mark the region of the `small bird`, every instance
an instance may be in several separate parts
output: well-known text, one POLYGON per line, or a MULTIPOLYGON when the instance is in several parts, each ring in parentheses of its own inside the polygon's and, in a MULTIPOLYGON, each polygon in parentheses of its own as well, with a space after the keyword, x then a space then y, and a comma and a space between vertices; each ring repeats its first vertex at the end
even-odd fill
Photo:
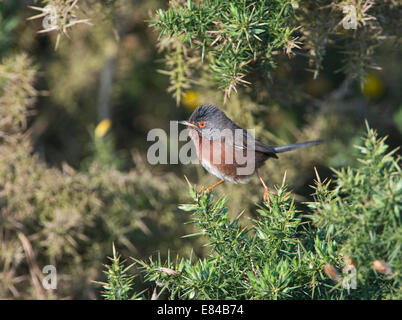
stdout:
POLYGON ((324 140, 318 140, 298 143, 282 146, 268 146, 259 141, 254 139, 248 132, 237 125, 220 110, 216 107, 210 104, 206 104, 196 108, 190 117, 188 121, 178 121, 178 123, 188 126, 189 131, 189 135, 195 145, 197 155, 202 165, 207 171, 220 179, 219 181, 205 190, 203 188, 200 192, 204 191, 209 192, 225 181, 233 183, 246 183, 256 172, 264 188, 264 200, 269 201, 269 190, 257 170, 261 167, 268 158, 278 159, 277 154, 301 148, 313 146, 324 142, 324 140))

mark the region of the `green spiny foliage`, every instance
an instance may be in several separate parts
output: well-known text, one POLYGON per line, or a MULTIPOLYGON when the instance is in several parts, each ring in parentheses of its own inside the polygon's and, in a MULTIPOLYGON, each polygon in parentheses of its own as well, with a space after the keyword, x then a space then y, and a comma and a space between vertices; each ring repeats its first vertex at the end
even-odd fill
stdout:
POLYGON ((373 130, 367 126, 367 133, 362 145, 358 146, 361 156, 358 160, 363 164, 358 168, 344 168, 335 172, 335 188, 329 192, 327 186, 329 182, 318 182, 315 188, 317 201, 309 204, 315 213, 311 217, 314 224, 321 233, 325 231, 326 239, 336 241, 339 252, 352 259, 357 268, 357 276, 359 280, 358 290, 353 291, 353 297, 370 298, 396 298, 400 297, 402 261, 401 246, 402 242, 401 223, 402 195, 402 184, 400 164, 400 157, 395 155, 396 149, 389 152, 384 138, 379 139, 373 130), (395 272, 389 275, 376 274, 373 270, 373 261, 386 261, 395 272), (369 289, 376 286, 376 290, 369 289))
POLYGON ((315 238, 311 250, 307 250, 303 242, 304 227, 289 193, 283 185, 277 195, 271 197, 271 202, 259 208, 260 217, 250 229, 241 227, 238 222, 239 216, 235 220, 229 221, 224 197, 214 203, 212 195, 203 195, 195 205, 182 205, 181 210, 193 211, 193 221, 201 231, 198 235, 204 235, 208 237, 211 253, 207 258, 197 260, 192 257, 162 264, 158 261, 151 260, 149 264, 137 261, 144 269, 146 281, 154 281, 170 294, 169 298, 188 299, 259 299, 318 298, 323 296, 314 294, 314 290, 325 292, 324 287, 332 288, 332 282, 319 273, 326 263, 336 263, 334 245, 315 238), (160 271, 162 266, 176 272, 175 276, 169 276, 160 271))
POLYGON ((383 139, 379 139, 374 131, 368 128, 368 133, 359 147, 361 164, 358 168, 335 171, 334 182, 321 180, 318 174, 315 189, 316 201, 309 204, 313 212, 304 214, 296 209, 294 201, 284 185, 277 189, 277 195, 270 195, 270 201, 258 207, 259 218, 254 219, 252 228, 243 228, 239 223, 239 216, 230 221, 224 198, 214 201, 213 194, 204 194, 198 197, 194 187, 190 187, 190 194, 195 203, 180 205, 181 210, 192 212, 192 221, 200 231, 189 236, 207 236, 210 254, 201 260, 194 257, 171 259, 169 254, 167 261, 162 262, 160 256, 147 262, 134 259, 144 274, 145 281, 153 283, 160 288, 159 295, 166 293, 170 299, 397 299, 401 297, 401 275, 402 265, 400 248, 401 244, 401 172, 398 164, 400 159, 392 152, 386 153, 387 147, 383 139))
POLYGON ((217 80, 221 88, 225 88, 226 96, 230 96, 231 91, 236 89, 237 84, 249 84, 244 78, 249 73, 251 63, 256 62, 265 72, 269 72, 273 62, 272 56, 276 50, 282 49, 293 40, 291 36, 296 28, 292 27, 289 21, 294 12, 290 0, 261 1, 251 2, 241 0, 233 1, 225 1, 209 0, 201 1, 196 4, 188 0, 186 4, 179 2, 171 2, 169 9, 165 12, 160 8, 151 24, 159 29, 161 38, 174 39, 179 39, 184 47, 187 45, 196 50, 196 54, 202 61, 206 60, 209 64, 213 75, 217 80))
POLYGON ((82 11, 79 9, 77 0, 42 0, 43 7, 30 6, 31 9, 35 10, 39 13, 27 19, 31 20, 40 18, 47 19, 48 25, 38 32, 43 33, 55 31, 57 35, 55 49, 57 49, 59 44, 60 39, 62 34, 68 35, 68 29, 75 25, 82 24, 86 24, 91 25, 89 19, 83 18, 79 18, 79 16, 82 16, 82 11))
POLYGON ((389 39, 398 39, 396 31, 400 25, 399 16, 402 10, 400 3, 396 1, 385 1, 376 3, 371 0, 359 1, 355 0, 339 1, 292 1, 288 0, 262 1, 248 1, 244 0, 228 1, 209 0, 201 1, 192 1, 171 1, 167 10, 158 9, 150 23, 159 31, 160 47, 165 50, 168 70, 172 84, 170 88, 178 101, 184 88, 197 79, 208 78, 211 72, 216 81, 225 92, 225 101, 239 85, 243 86, 270 76, 282 52, 291 57, 300 54, 308 57, 309 70, 317 77, 323 66, 323 61, 328 47, 337 48, 345 57, 341 70, 350 78, 358 78, 362 85, 369 69, 380 69, 373 59, 374 50, 389 39), (350 9, 354 14, 356 24, 352 28, 343 26, 350 21, 350 9), (201 68, 203 61, 210 67, 201 68))
POLYGON ((135 295, 130 297, 128 292, 131 290, 131 286, 135 276, 129 274, 130 269, 134 266, 132 264, 126 267, 124 266, 125 260, 121 261, 121 257, 116 252, 114 244, 113 246, 113 257, 108 257, 112 265, 105 265, 106 270, 104 272, 107 277, 107 282, 97 282, 103 286, 102 296, 107 300, 121 300, 134 299, 138 297, 141 293, 135 295))
MULTIPOLYGON (((134 160, 138 169, 127 172, 118 171, 111 164, 111 158, 101 158, 96 152, 94 159, 88 163, 85 171, 77 171, 64 162, 61 169, 48 167, 33 150, 33 145, 26 131, 27 117, 32 113, 34 100, 38 94, 34 87, 36 68, 25 53, 4 59, 0 65, 0 229, 1 240, 0 261, 0 297, 33 298, 82 297, 86 290, 92 290, 90 280, 96 278, 101 273, 99 267, 104 258, 105 251, 110 249, 110 243, 115 242, 132 252, 139 250, 141 246, 148 246, 139 240, 156 225, 151 222, 153 214, 158 226, 169 225, 171 229, 177 219, 173 216, 179 197, 169 205, 164 205, 179 193, 169 187, 175 185, 180 190, 180 181, 172 175, 165 176, 163 185, 156 179, 151 179, 151 173, 139 155, 135 153, 134 160), (57 291, 45 291, 40 284, 43 276, 40 269, 49 264, 56 266, 58 274, 68 274, 71 278, 60 278, 57 291), (146 215, 147 221, 143 220, 146 215)), ((104 146, 103 155, 108 152, 104 146)))

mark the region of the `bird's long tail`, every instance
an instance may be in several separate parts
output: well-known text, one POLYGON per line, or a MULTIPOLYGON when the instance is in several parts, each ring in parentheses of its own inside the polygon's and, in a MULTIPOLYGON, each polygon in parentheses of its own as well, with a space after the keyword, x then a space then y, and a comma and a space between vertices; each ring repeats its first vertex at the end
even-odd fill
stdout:
POLYGON ((310 141, 292 144, 286 145, 285 146, 271 147, 273 148, 275 153, 281 153, 291 151, 296 149, 309 147, 314 146, 327 141, 325 140, 316 140, 314 141, 310 141))

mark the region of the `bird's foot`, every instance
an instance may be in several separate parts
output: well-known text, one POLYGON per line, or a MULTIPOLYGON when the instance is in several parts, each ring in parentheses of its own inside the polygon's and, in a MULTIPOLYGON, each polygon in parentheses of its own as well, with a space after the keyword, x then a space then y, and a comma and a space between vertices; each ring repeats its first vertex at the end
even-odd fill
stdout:
POLYGON ((202 194, 206 193, 207 194, 209 193, 215 188, 219 185, 223 183, 224 181, 225 180, 221 180, 219 181, 213 185, 205 189, 203 186, 197 193, 197 198, 199 199, 202 195, 202 194))
POLYGON ((270 194, 272 193, 270 189, 269 188, 265 186, 264 189, 264 195, 263 197, 264 201, 268 203, 269 205, 271 201, 270 198, 270 194))
POLYGON ((260 177, 262 176, 258 176, 264 188, 264 194, 263 198, 266 203, 267 201, 267 204, 270 204, 271 200, 270 199, 270 194, 275 194, 275 192, 274 191, 269 189, 266 185, 262 178, 260 177))
POLYGON ((200 198, 204 193, 206 190, 203 186, 201 189, 197 191, 197 200, 200 199, 200 198))

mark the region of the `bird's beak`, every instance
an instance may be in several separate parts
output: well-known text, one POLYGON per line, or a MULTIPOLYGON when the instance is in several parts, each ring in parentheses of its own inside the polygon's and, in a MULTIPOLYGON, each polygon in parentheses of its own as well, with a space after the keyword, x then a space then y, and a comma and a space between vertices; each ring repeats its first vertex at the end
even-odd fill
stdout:
POLYGON ((195 125, 187 121, 178 121, 179 124, 181 124, 185 125, 189 127, 193 127, 193 128, 197 129, 199 128, 195 125))

